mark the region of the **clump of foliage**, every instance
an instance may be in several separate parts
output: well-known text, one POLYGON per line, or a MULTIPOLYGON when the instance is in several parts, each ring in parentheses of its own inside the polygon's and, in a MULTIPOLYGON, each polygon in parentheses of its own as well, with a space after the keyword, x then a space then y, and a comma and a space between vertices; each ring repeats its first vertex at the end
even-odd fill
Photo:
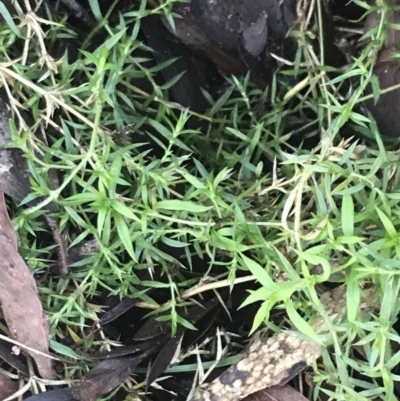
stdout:
MULTIPOLYGON (((79 356, 59 343, 69 334, 78 342, 85 338, 85 326, 96 323, 98 310, 90 300, 103 289, 113 295, 134 297, 152 306, 162 320, 171 320, 173 332, 181 324, 191 326, 180 314, 185 292, 222 265, 231 287, 244 271, 255 276, 261 287, 248 295, 247 303, 260 302, 253 329, 267 322, 270 311, 276 305, 283 305, 295 326, 309 335, 305 314, 318 312, 315 284, 330 277, 333 260, 347 285, 348 322, 334 328, 335 355, 324 355, 325 368, 315 376, 317 390, 339 399, 391 398, 396 375, 392 373, 400 354, 392 352, 390 341, 400 341, 392 326, 398 314, 400 206, 398 152, 384 145, 373 122, 359 111, 366 86, 371 82, 373 63, 386 35, 383 28, 370 33, 373 39, 351 64, 331 79, 312 38, 319 33, 317 9, 315 26, 301 21, 292 33, 298 37, 299 47, 295 64, 281 69, 266 90, 253 86, 248 77, 227 77, 227 87, 220 99, 210 99, 210 111, 201 118, 208 129, 194 130, 186 126, 193 113, 168 100, 168 89, 174 82, 158 86, 153 77, 164 65, 148 68, 147 59, 135 55, 138 50, 150 52, 138 38, 141 18, 152 13, 166 13, 172 21, 171 0, 151 10, 144 0, 139 10, 126 12, 112 25, 94 0, 92 10, 109 35, 93 52, 83 45, 75 57, 59 49, 60 41, 76 41, 76 33, 58 20, 43 3, 39 13, 20 14, 14 21, 5 10, 0 37, 0 79, 12 103, 16 124, 11 124, 14 147, 20 148, 28 162, 32 192, 25 201, 43 197, 39 204, 30 208, 20 204, 14 216, 23 254, 39 284, 40 295, 51 320, 53 350, 76 361, 66 365, 67 379, 78 369, 84 370, 86 362, 76 365, 79 356), (60 229, 77 234, 69 240, 70 247, 94 237, 101 248, 63 278, 48 274, 46 257, 49 244, 41 240, 43 207, 52 202, 59 206, 60 229), (360 298, 359 281, 371 282, 382 289, 381 313, 365 324, 357 319, 357 308, 360 298), (138 286, 169 289, 170 299, 164 306, 159 304, 138 286), (356 138, 339 138, 344 124, 351 124, 372 138, 366 143, 356 138), (140 282, 137 272, 159 266, 167 280, 140 282), (209 261, 204 277, 188 278, 194 256, 209 261), (289 145, 291 137, 319 137, 318 145, 310 150, 289 145), (357 336, 368 364, 355 359, 350 347, 357 336), (154 91, 147 93, 134 84, 136 79, 148 78, 154 91), (174 248, 185 257, 185 263, 161 250, 159 244, 174 248), (323 276, 311 276, 310 269, 320 264, 325 268, 323 276), (50 172, 56 170, 60 184, 54 187, 48 177, 50 172), (348 368, 356 370, 370 380, 353 379, 348 368), (150 141, 159 149, 156 156, 146 144, 150 141), (31 121, 21 115, 23 107, 29 110, 31 121), (324 385, 326 381, 336 386, 335 394, 324 385), (341 86, 350 84, 351 90, 342 95, 341 86), (293 305, 305 312, 300 317, 293 305), (284 273, 286 281, 276 280, 284 273)), ((314 3, 304 2, 306 13, 314 3)), ((371 7, 357 1, 368 12, 371 7)), ((89 341, 86 346, 99 346, 89 341)))

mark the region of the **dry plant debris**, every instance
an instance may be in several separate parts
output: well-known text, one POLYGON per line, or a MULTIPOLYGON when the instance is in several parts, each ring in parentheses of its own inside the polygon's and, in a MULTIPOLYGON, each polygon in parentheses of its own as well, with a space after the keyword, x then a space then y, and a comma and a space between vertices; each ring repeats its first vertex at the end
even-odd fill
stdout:
MULTIPOLYGON (((283 332, 277 335, 255 341, 241 357, 239 361, 226 370, 221 376, 203 388, 199 388, 192 401, 239 401, 251 394, 275 386, 283 386, 291 380, 301 371, 321 356, 321 344, 316 341, 303 340, 290 333, 283 332)), ((346 287, 342 285, 333 290, 324 292, 321 296, 320 300, 329 318, 337 323, 341 321, 346 315, 346 287)), ((377 307, 376 287, 365 290, 358 309, 360 318, 370 311, 377 307)), ((311 325, 317 334, 325 334, 331 327, 324 317, 320 317, 311 325)))
MULTIPOLYGON (((158 353, 147 375, 151 383, 171 362, 173 349, 179 351, 181 335, 193 323, 185 313, 189 302, 203 302, 196 284, 209 274, 214 280, 220 267, 224 270, 224 280, 212 288, 216 299, 222 286, 236 287, 240 279, 257 279, 262 287, 254 302, 264 303, 254 319, 259 327, 278 303, 290 308, 316 258, 331 261, 332 255, 340 259, 339 265, 348 272, 347 283, 357 283, 364 277, 386 291, 386 307, 379 323, 380 344, 369 336, 366 347, 388 350, 387 341, 394 338, 388 323, 396 312, 395 302, 388 302, 389 286, 393 284, 393 300, 398 296, 398 266, 389 263, 398 257, 398 154, 385 152, 376 134, 377 147, 360 146, 352 139, 340 140, 341 128, 350 121, 375 135, 375 129, 355 106, 361 103, 361 90, 342 91, 341 82, 352 84, 356 77, 366 88, 373 57, 368 57, 362 72, 355 64, 332 81, 325 63, 334 45, 324 26, 323 0, 288 1, 299 12, 292 36, 282 36, 298 44, 298 60, 284 60, 280 54, 265 53, 274 19, 265 15, 252 17, 238 35, 230 26, 242 17, 223 2, 219 5, 227 33, 233 32, 234 44, 225 50, 226 72, 246 73, 251 63, 274 82, 268 89, 255 87, 247 78, 225 77, 229 87, 216 102, 209 96, 212 109, 207 116, 192 113, 179 98, 164 98, 166 90, 175 87, 171 73, 163 86, 153 82, 158 65, 150 72, 138 32, 145 26, 144 36, 150 37, 151 19, 139 26, 150 14, 167 29, 175 17, 164 8, 186 11, 180 3, 149 1, 154 7, 126 13, 118 9, 118 18, 113 21, 96 0, 89 1, 103 30, 109 35, 91 48, 87 41, 78 43, 85 49, 71 65, 65 51, 73 49, 69 42, 59 39, 76 32, 67 20, 65 31, 50 2, 25 0, 25 10, 7 18, 14 24, 4 28, 11 39, 3 44, 14 60, 0 65, 0 77, 21 132, 21 109, 28 106, 36 111, 34 127, 25 126, 30 135, 14 135, 30 169, 33 187, 13 188, 20 181, 0 179, 11 187, 9 193, 21 201, 28 194, 37 202, 25 215, 18 215, 21 231, 41 232, 37 217, 54 203, 61 220, 48 222, 61 253, 61 273, 70 273, 66 278, 48 274, 46 263, 37 278, 53 323, 52 340, 64 357, 63 385, 71 385, 74 379, 82 379, 72 388, 48 390, 54 383, 43 385, 30 401, 94 400, 120 385, 142 359, 148 357, 152 350, 158 353), (76 352, 103 350, 119 336, 106 338, 96 315, 103 304, 94 304, 99 291, 122 297, 136 297, 135 303, 124 302, 103 319, 110 322, 132 307, 148 302, 158 313, 147 319, 154 335, 147 345, 119 347, 109 352, 97 366, 76 352), (93 237, 97 252, 90 265, 82 263, 81 270, 68 271, 68 260, 59 230, 60 221, 65 229, 72 228, 74 246, 93 237), (296 149, 291 141, 295 137, 319 139, 315 149, 296 149), (290 69, 273 76, 265 62, 269 57, 290 69), (291 275, 286 287, 274 288, 275 273, 285 272, 291 275), (139 147, 138 143, 155 137, 160 155, 139 147), (54 186, 44 175, 54 168, 62 184, 54 186), (208 127, 198 131, 189 129, 195 115, 208 127), (152 299, 158 290, 168 292, 168 301, 152 299), (151 78, 149 92, 142 90, 140 78, 151 78), (145 270, 162 274, 145 279, 141 275, 145 270), (47 132, 50 139, 41 143, 39 128, 47 132), (288 267, 275 250, 291 259, 288 267), (159 333, 156 318, 167 325, 159 333), (16 54, 20 43, 25 54, 16 54), (70 340, 71 349, 61 343, 70 340), (195 266, 197 276, 189 275, 195 266), (323 35, 328 41, 317 43, 323 35), (168 336, 173 326, 175 337, 168 336)), ((321 355, 321 344, 284 333, 253 343, 240 361, 195 395, 194 400, 237 401, 260 389, 270 397, 289 397, 289 393, 273 395, 273 387, 284 384, 321 355)), ((46 316, 39 316, 40 301, 32 278, 17 251, 17 238, 6 214, 0 245, 9 292, 16 287, 14 274, 24 282, 18 287, 36 310, 29 336, 40 334, 43 348, 48 348, 46 316)), ((217 38, 186 34, 191 25, 213 22, 214 11, 191 8, 169 33, 183 44, 196 38, 195 47, 217 38)), ((322 304, 321 311, 336 321, 344 315, 346 295, 339 291, 326 291, 320 299, 308 297, 307 301, 322 304)), ((10 294, 2 291, 0 298, 11 334, 21 343, 27 335, 15 320, 31 311, 20 304, 6 305, 10 294)), ((366 311, 375 308, 368 300, 384 302, 367 289, 359 310, 366 311)), ((355 388, 350 376, 344 388, 339 380, 332 384, 342 391, 341 400, 355 388)), ((373 361, 363 365, 364 360, 355 367, 374 380, 373 361)), ((52 372, 49 365, 46 370, 36 352, 31 351, 43 377, 52 372)), ((318 333, 325 330, 325 319, 309 326, 318 333)), ((393 377, 379 390, 390 395, 393 377)), ((63 0, 71 11, 80 0, 63 0)), ((252 3, 263 6, 264 1, 242 1, 241 9, 252 3)), ((10 359, 9 363, 24 375, 24 368, 10 359)), ((191 5, 211 5, 216 2, 192 1, 191 5)), ((8 116, 0 114, 0 124, 8 124, 8 116)), ((392 356, 382 352, 380 364, 392 356)), ((182 91, 189 87, 176 77, 182 91)), ((32 392, 43 382, 33 380, 32 392)), ((25 235, 25 244, 32 245, 32 239, 25 235)), ((172 41, 168 36, 159 46, 172 41)), ((365 331, 373 335, 372 324, 365 331)), ((271 6, 283 5, 277 0, 271 6)), ((383 370, 381 378, 390 373, 383 370)))
POLYGON ((125 379, 131 375, 137 364, 143 360, 143 355, 126 358, 119 358, 102 361, 101 363, 89 372, 77 387, 72 390, 73 397, 77 400, 86 401, 94 401, 100 396, 113 390, 126 380, 125 379))
POLYGON ((7 213, 7 207, 5 203, 3 191, 0 187, 0 258, 1 262, 0 271, 0 302, 3 314, 11 334, 18 342, 22 349, 32 356, 36 363, 41 376, 46 379, 54 379, 55 375, 52 366, 52 360, 49 354, 49 325, 48 318, 43 311, 35 280, 18 251, 17 235, 7 213))
POLYGON ((238 401, 255 392, 274 386, 282 386, 295 377, 297 374, 321 355, 321 348, 320 344, 304 341, 285 333, 272 337, 264 342, 259 341, 249 347, 248 351, 241 357, 239 362, 233 365, 217 379, 203 389, 200 388, 193 398, 193 401, 238 401))
POLYGON ((309 400, 292 387, 288 385, 283 386, 275 386, 265 390, 263 390, 246 397, 245 401, 305 401, 309 400))
POLYGON ((43 310, 35 280, 18 251, 17 235, 9 218, 2 188, 0 187, 0 289, 0 304, 11 335, 19 342, 22 349, 32 356, 36 363, 41 376, 46 379, 54 379, 55 375, 49 353, 49 327, 48 318, 43 310))
POLYGON ((0 400, 3 400, 7 398, 17 391, 18 387, 18 383, 12 380, 1 373, 0 374, 0 400))
MULTIPOLYGON (((3 88, 0 92, 0 184, 2 185, 4 193, 21 201, 27 197, 31 190, 29 179, 27 172, 28 168, 26 161, 18 149, 6 147, 11 143, 11 136, 9 122, 11 116, 9 103, 5 100, 7 97, 3 88)), ((54 241, 57 246, 57 251, 60 274, 67 274, 68 270, 67 251, 64 239, 59 230, 59 220, 52 215, 58 209, 52 201, 48 206, 49 213, 45 213, 44 217, 52 233, 54 241)), ((49 174, 53 184, 57 186, 57 179, 49 174)), ((37 204, 38 200, 27 203, 31 205, 37 204)))

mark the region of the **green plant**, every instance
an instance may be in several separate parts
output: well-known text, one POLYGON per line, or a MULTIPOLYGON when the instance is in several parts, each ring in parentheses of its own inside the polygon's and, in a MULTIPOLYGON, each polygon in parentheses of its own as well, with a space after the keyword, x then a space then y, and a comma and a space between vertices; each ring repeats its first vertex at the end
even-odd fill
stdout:
MULTIPOLYGON (((239 272, 251 272, 260 283, 260 288, 250 293, 245 304, 262 301, 252 329, 264 323, 277 329, 268 319, 272 308, 282 304, 291 320, 304 334, 316 337, 306 321, 317 313, 323 314, 314 285, 330 278, 332 260, 338 262, 347 286, 348 321, 336 328, 334 342, 335 355, 324 354, 325 370, 316 375, 317 389, 337 399, 391 398, 395 376, 389 370, 398 363, 398 353, 392 354, 389 341, 399 339, 392 327, 398 311, 399 197, 398 153, 385 149, 374 124, 357 109, 367 85, 371 82, 376 96, 379 92, 371 69, 385 36, 382 23, 370 43, 347 69, 330 80, 323 59, 323 48, 316 50, 309 45, 316 32, 302 20, 294 31, 300 47, 294 64, 277 72, 271 85, 265 90, 254 87, 248 77, 227 77, 230 86, 218 100, 210 98, 210 112, 201 118, 209 124, 207 133, 186 128, 192 113, 170 102, 166 93, 178 77, 160 87, 153 78, 166 64, 148 68, 147 58, 135 56, 138 50, 150 52, 138 38, 140 19, 152 13, 164 13, 173 26, 172 1, 163 2, 152 11, 143 0, 138 10, 119 15, 118 23, 111 26, 95 0, 89 1, 93 12, 109 37, 93 51, 86 42, 75 61, 70 62, 67 54, 57 50, 61 43, 76 39, 76 33, 54 21, 50 10, 42 6, 43 15, 14 21, 4 8, 0 8, 6 22, 1 25, 0 49, 4 62, 0 64, 0 79, 11 101, 17 124, 11 123, 13 146, 21 149, 28 162, 32 191, 13 217, 20 235, 21 250, 36 278, 45 308, 51 317, 53 350, 66 358, 67 378, 91 363, 60 343, 68 335, 89 349, 109 344, 86 336, 85 328, 97 319, 98 310, 91 302, 101 290, 120 297, 130 296, 151 305, 160 320, 170 320, 173 332, 181 325, 194 329, 179 313, 188 300, 182 295, 200 281, 189 276, 194 258, 205 261, 204 278, 223 266, 228 285, 235 286, 239 272), (101 249, 64 277, 48 275, 45 260, 51 246, 39 234, 45 230, 41 217, 50 201, 57 205, 60 229, 70 233, 70 247, 93 237, 101 249), (372 282, 383 290, 381 315, 366 323, 355 319, 360 295, 358 281, 372 282), (341 127, 350 122, 369 132, 377 146, 339 138, 341 127), (313 151, 288 145, 288 141, 297 135, 321 137, 313 151), (154 288, 168 290, 170 301, 160 306, 148 291, 154 288), (357 336, 369 363, 360 362, 350 352, 357 336), (145 269, 161 271, 160 279, 141 281, 138 274, 145 269), (154 90, 148 94, 135 85, 135 80, 146 78, 154 90), (371 381, 356 380, 348 374, 348 366, 367 376, 371 381), (324 274, 313 277, 309 269, 321 263, 324 274), (339 389, 335 394, 322 385, 327 379, 339 389), (346 98, 339 89, 350 81, 353 85, 346 98), (28 122, 21 113, 22 106, 30 110, 33 122, 28 122), (49 178, 49 172, 56 172, 60 183, 55 187, 49 178), (40 197, 41 202, 28 208, 22 205, 40 197), (152 153, 149 141, 160 150, 158 156, 152 153), (175 250, 174 255, 163 250, 160 244, 175 250), (295 312, 293 301, 304 316, 295 312), (294 86, 291 78, 301 79, 294 86)), ((356 2, 367 9, 366 3, 356 2)))

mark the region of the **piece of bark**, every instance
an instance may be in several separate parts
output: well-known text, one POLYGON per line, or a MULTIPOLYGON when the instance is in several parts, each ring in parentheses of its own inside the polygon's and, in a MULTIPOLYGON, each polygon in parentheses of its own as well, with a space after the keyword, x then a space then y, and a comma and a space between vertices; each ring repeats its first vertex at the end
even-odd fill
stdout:
POLYGON ((286 384, 295 377, 313 361, 321 355, 321 344, 301 340, 287 333, 283 332, 271 337, 264 341, 258 341, 252 344, 244 353, 241 359, 211 383, 198 388, 191 401, 237 401, 246 397, 258 391, 275 386, 282 386, 286 384))

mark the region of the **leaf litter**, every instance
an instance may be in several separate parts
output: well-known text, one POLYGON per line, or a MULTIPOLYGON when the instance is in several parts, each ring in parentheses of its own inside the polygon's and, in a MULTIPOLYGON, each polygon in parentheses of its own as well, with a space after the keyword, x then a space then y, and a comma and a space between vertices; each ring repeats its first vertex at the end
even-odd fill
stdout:
POLYGON ((43 310, 35 280, 23 259, 18 252, 18 242, 17 235, 9 218, 2 188, 0 186, 0 303, 4 317, 13 338, 20 343, 22 348, 35 360, 39 373, 44 379, 53 380, 55 376, 52 364, 52 360, 49 354, 49 325, 48 318, 43 310))
MULTIPOLYGON (((18 148, 10 148, 9 145, 12 141, 9 120, 12 116, 10 104, 7 94, 3 88, 0 92, 0 183, 3 188, 3 192, 12 197, 21 201, 25 199, 31 191, 30 181, 27 173, 28 169, 28 165, 21 152, 18 148)), ((63 237, 59 231, 59 220, 51 214, 57 211, 56 205, 51 201, 46 209, 51 213, 43 216, 50 229, 57 249, 59 272, 60 276, 68 273, 68 260, 66 245, 63 237)), ((54 173, 49 170, 49 178, 54 188, 58 187, 58 181, 54 173)), ((39 203, 40 198, 36 198, 26 203, 32 206, 39 203)), ((30 118, 24 115, 24 118, 30 118)))
POLYGON ((0 400, 4 400, 10 396, 18 390, 18 384, 17 382, 12 380, 1 373, 0 374, 0 400))
POLYGON ((283 386, 274 386, 260 391, 250 395, 245 398, 244 401, 307 401, 306 397, 289 385, 283 386))
POLYGON ((22 360, 21 355, 16 355, 13 351, 13 345, 5 341, 0 341, 0 359, 4 360, 7 363, 23 375, 25 376, 29 376, 29 372, 26 363, 22 360))

